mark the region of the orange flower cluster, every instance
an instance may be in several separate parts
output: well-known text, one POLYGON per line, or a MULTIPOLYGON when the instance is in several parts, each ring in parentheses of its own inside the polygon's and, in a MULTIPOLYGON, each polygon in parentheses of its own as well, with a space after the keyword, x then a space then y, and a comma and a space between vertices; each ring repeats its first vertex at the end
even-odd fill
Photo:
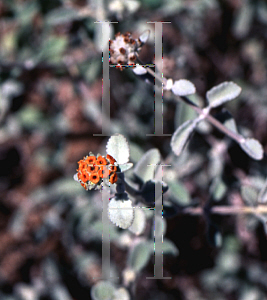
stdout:
POLYGON ((96 187, 100 187, 102 180, 109 177, 109 182, 113 184, 117 181, 117 174, 116 160, 112 156, 108 155, 105 157, 98 154, 96 158, 91 152, 90 155, 83 158, 82 160, 78 161, 77 178, 80 183, 86 190, 91 189, 96 187))

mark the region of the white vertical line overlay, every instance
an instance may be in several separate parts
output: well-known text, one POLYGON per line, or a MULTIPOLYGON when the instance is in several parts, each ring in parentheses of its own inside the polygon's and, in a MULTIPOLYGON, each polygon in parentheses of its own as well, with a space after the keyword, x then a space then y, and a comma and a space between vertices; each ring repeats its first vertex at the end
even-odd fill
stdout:
POLYGON ((106 21, 102 22, 96 22, 94 23, 101 24, 102 28, 102 58, 103 68, 102 91, 102 133, 100 134, 93 134, 93 136, 111 136, 111 132, 110 109, 110 89, 109 66, 109 49, 108 44, 109 46, 110 32, 110 24, 113 23, 119 23, 117 22, 109 22, 106 21))
POLYGON ((162 37, 163 39, 162 33, 162 29, 163 23, 172 23, 170 22, 146 22, 149 23, 155 23, 155 64, 156 66, 156 62, 162 62, 157 64, 157 66, 162 79, 160 85, 156 83, 156 77, 155 79, 155 83, 154 87, 155 97, 154 105, 155 117, 155 130, 154 134, 146 134, 146 136, 171 136, 171 134, 163 134, 163 55, 162 51, 163 47, 162 37))
MULTIPOLYGON (((154 225, 154 246, 155 258, 154 273, 154 277, 146 277, 146 279, 172 279, 172 277, 163 277, 163 248, 162 250, 163 244, 163 222, 162 222, 160 231, 156 231, 156 215, 161 216, 162 220, 163 218, 163 199, 162 184, 155 184, 155 204, 154 225)), ((160 163, 161 171, 161 177, 160 182, 163 182, 163 167, 169 166, 171 165, 161 165, 160 163)), ((158 165, 155 165, 152 164, 147 166, 153 166, 154 168, 158 165)))

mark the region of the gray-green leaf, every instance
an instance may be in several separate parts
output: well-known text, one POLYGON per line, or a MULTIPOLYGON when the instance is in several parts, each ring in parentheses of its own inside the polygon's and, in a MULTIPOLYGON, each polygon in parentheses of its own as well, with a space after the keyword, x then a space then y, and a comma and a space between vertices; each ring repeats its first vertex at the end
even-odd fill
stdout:
POLYGON ((72 8, 59 8, 51 11, 46 17, 46 22, 50 25, 58 25, 73 21, 76 19, 80 18, 79 13, 79 11, 72 8))
POLYGON ((163 254, 170 254, 176 256, 179 254, 179 250, 178 249, 174 243, 168 239, 164 238, 162 248, 163 254))
POLYGON ((113 284, 107 281, 100 281, 92 287, 91 292, 91 296, 93 300, 112 300, 113 294, 115 292, 115 288, 113 284))
POLYGON ((130 152, 129 145, 125 137, 121 134, 115 134, 110 137, 107 143, 106 150, 107 154, 111 155, 117 162, 119 164, 124 164, 128 163, 129 159, 130 152))
POLYGON ((142 271, 141 270, 142 268, 146 266, 150 258, 151 253, 151 249, 148 244, 147 242, 141 242, 135 246, 131 251, 128 258, 128 265, 136 272, 142 271))
POLYGON ((179 127, 181 125, 185 122, 189 120, 193 120, 194 119, 198 116, 197 112, 193 110, 190 106, 185 103, 181 102, 176 107, 175 118, 174 123, 175 121, 175 127, 179 127))
POLYGON ((120 287, 122 288, 117 289, 114 293, 112 299, 113 300, 130 300, 130 295, 126 288, 120 287))
POLYGON ((146 67, 145 69, 143 66, 137 65, 134 69, 133 67, 133 72, 137 75, 143 75, 147 73, 146 67))
POLYGON ((155 222, 151 229, 152 229, 152 236, 162 236, 162 234, 165 235, 167 228, 167 224, 166 219, 163 218, 162 215, 156 215, 154 221, 155 222))
POLYGON ((142 234, 145 228, 146 224, 146 216, 144 212, 141 208, 135 208, 134 219, 134 220, 132 224, 128 229, 129 230, 136 235, 138 235, 142 234))
POLYGON ((195 120, 189 120, 183 124, 179 127, 177 129, 174 133, 171 140, 171 147, 174 153, 178 156, 180 155, 185 146, 185 145, 187 142, 191 133, 192 133, 196 126, 198 122, 196 118, 195 120))
POLYGON ((244 200, 245 200, 248 205, 255 205, 257 204, 258 192, 254 187, 246 185, 245 185, 241 187, 241 195, 244 200))
POLYGON ((180 96, 185 96, 193 94, 196 92, 196 89, 193 83, 187 80, 183 79, 177 81, 175 81, 171 89, 174 94, 180 96))
POLYGON ((215 201, 219 201, 223 198, 227 191, 227 187, 226 185, 221 178, 222 177, 216 177, 213 181, 211 188, 211 192, 215 201))
POLYGON ((62 56, 64 52, 66 49, 68 42, 67 38, 63 36, 57 37, 59 36, 50 36, 49 38, 44 40, 42 46, 38 55, 38 60, 48 60, 54 63, 58 62, 62 60, 62 56))
POLYGON ((267 202, 267 180, 265 184, 266 185, 264 185, 259 194, 258 201, 259 203, 266 204, 267 202))
POLYGON ((238 85, 233 82, 224 82, 224 83, 217 85, 207 92, 206 97, 209 103, 209 107, 216 107, 222 104, 235 98, 241 93, 241 89, 238 85))
POLYGON ((248 138, 242 142, 240 143, 240 147, 251 157, 256 160, 261 160, 263 157, 263 153, 264 153, 262 145, 256 139, 248 138))
POLYGON ((236 123, 234 119, 228 111, 227 113, 229 114, 230 118, 226 119, 223 123, 225 127, 232 131, 236 133, 238 133, 236 123))
POLYGON ((150 34, 150 30, 145 30, 139 37, 139 38, 142 43, 146 43, 149 38, 150 34))
POLYGON ((190 204, 191 199, 189 194, 186 188, 185 187, 180 181, 176 180, 171 180, 173 181, 167 181, 172 198, 177 204, 182 205, 186 205, 190 204))
POLYGON ((160 153, 158 149, 154 148, 145 153, 141 158, 137 164, 135 166, 134 170, 134 174, 136 175, 145 182, 149 180, 155 179, 154 178, 154 173, 155 167, 152 166, 160 163, 160 153))

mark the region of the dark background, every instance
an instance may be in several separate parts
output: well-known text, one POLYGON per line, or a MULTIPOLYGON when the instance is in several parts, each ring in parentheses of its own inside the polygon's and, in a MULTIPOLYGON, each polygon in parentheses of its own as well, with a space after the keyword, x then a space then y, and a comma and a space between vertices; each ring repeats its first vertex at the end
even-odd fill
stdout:
MULTIPOLYGON (((238 98, 225 105, 234 118, 241 133, 258 139, 266 150, 267 138, 267 101, 266 70, 267 6, 265 1, 215 0, 181 1, 147 0, 137 1, 139 7, 133 11, 126 5, 122 11, 110 1, 98 7, 96 1, 24 0, 0 1, 0 240, 0 299, 9 300, 90 299, 90 291, 101 268, 101 194, 96 191, 86 192, 72 179, 77 167, 77 161, 90 152, 104 154, 107 138, 92 136, 101 132, 102 65, 101 32, 96 23, 98 12, 104 19, 119 23, 113 25, 113 33, 131 31, 136 38, 146 29, 152 30, 150 40, 142 48, 140 56, 144 62, 154 61, 153 26, 148 21, 168 21, 172 24, 163 24, 163 56, 164 76, 176 80, 184 78, 194 83, 203 106, 207 90, 224 81, 234 81, 242 87, 242 93, 238 98)), ((168 220, 166 237, 179 248, 179 256, 164 255, 164 276, 171 276, 173 280, 144 280, 153 274, 153 255, 138 274, 131 292, 135 299, 203 299, 252 300, 267 299, 267 240, 262 223, 254 216, 220 216, 214 217, 179 215, 168 220), (217 248, 212 244, 213 225, 222 234, 222 246, 217 248)), ((208 171, 211 165, 211 150, 226 137, 212 128, 208 133, 197 131, 188 145, 186 163, 196 163, 196 168, 191 167, 179 177, 179 182, 190 196, 187 205, 194 203, 202 207, 209 202, 213 205, 249 205, 239 192, 244 183, 252 186, 257 193, 266 178, 266 160, 253 161, 234 142, 226 138, 228 145, 220 160, 222 167, 220 176, 226 189, 218 204, 214 201, 210 186, 213 178, 208 171)), ((122 71, 112 68, 110 72, 112 133, 121 132, 131 144, 131 162, 136 163, 144 152, 154 147, 159 149, 164 159, 171 156, 170 137, 146 137, 154 131, 154 87, 134 76, 130 69, 122 71)), ((111 246, 112 263, 120 279, 127 264, 128 248, 120 246, 118 240, 124 232, 115 228, 111 246)), ((169 92, 164 92, 164 133, 172 134, 177 127, 178 106, 169 92)), ((183 171, 173 158, 175 175, 183 171)), ((221 107, 211 112, 216 116, 221 107)), ((124 285, 121 278, 116 284, 124 285)), ((147 231, 143 238, 148 239, 147 231)))

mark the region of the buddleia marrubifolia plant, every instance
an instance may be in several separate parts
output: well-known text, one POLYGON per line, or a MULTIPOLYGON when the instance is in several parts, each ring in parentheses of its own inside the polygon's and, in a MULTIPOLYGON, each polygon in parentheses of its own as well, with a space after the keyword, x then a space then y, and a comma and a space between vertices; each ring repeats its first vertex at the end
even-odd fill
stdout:
MULTIPOLYGON (((149 165, 158 166, 167 162, 162 160, 158 149, 152 149, 147 152, 134 167, 131 177, 125 180, 124 172, 134 166, 129 161, 130 152, 128 143, 125 137, 119 133, 110 137, 107 143, 106 154, 101 153, 96 155, 90 152, 78 162, 77 172, 73 177, 86 190, 96 189, 101 190, 106 186, 112 187, 113 195, 109 202, 109 218, 112 223, 123 229, 127 229, 138 235, 143 232, 146 224, 146 214, 140 209, 135 209, 134 205, 143 204, 150 206, 168 190, 168 184, 156 178, 158 168, 148 168, 149 165), (161 185, 162 191, 160 195, 155 194, 157 184, 161 185)), ((109 45, 110 57, 110 63, 122 71, 126 68, 130 68, 141 79, 151 83, 151 79, 160 81, 163 85, 163 89, 172 93, 173 97, 177 103, 182 102, 196 112, 196 118, 187 120, 177 128, 170 139, 170 145, 174 155, 180 156, 191 135, 201 122, 208 123, 212 125, 239 144, 242 149, 254 160, 262 160, 264 153, 262 145, 255 139, 242 136, 238 131, 234 120, 229 112, 223 111, 224 118, 221 122, 211 114, 211 110, 220 106, 238 97, 242 88, 233 82, 223 82, 206 92, 206 107, 201 107, 192 100, 196 95, 196 89, 193 83, 186 79, 174 80, 170 78, 165 78, 156 72, 148 65, 144 65, 139 58, 139 52, 151 33, 147 30, 136 39, 130 32, 116 34, 115 39, 110 41, 109 45)), ((182 212, 171 197, 163 201, 163 217, 171 217, 182 212)), ((267 184, 260 190, 258 202, 267 203, 267 184)), ((262 211, 266 213, 266 208, 261 208, 254 212, 257 213, 262 211)))

